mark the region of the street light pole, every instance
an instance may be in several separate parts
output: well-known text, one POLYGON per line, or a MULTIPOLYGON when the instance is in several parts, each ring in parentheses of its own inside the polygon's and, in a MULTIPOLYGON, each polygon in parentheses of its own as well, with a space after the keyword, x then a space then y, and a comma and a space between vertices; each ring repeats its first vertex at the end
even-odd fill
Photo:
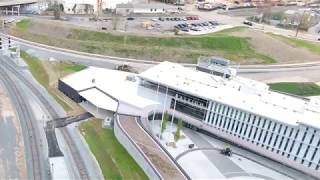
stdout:
POLYGON ((164 118, 164 114, 166 105, 168 90, 168 86, 166 86, 166 92, 164 102, 162 114, 162 116, 160 128, 160 137, 161 135, 161 131, 164 118))

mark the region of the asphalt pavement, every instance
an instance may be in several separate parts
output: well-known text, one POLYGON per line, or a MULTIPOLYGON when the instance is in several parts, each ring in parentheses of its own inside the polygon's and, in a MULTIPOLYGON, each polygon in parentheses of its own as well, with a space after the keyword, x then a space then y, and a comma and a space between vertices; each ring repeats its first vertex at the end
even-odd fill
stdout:
MULTIPOLYGON (((20 39, 16 37, 16 42, 20 45, 21 49, 43 60, 54 60, 64 62, 72 62, 82 64, 88 66, 92 66, 104 68, 113 69, 118 65, 127 64, 135 68, 139 72, 143 71, 153 66, 159 62, 157 62, 125 58, 121 58, 115 57, 92 54, 59 48, 49 46, 20 39)), ((301 60, 302 63, 290 64, 264 65, 241 65, 235 67, 238 69, 239 75, 253 79, 261 81, 270 82, 281 82, 286 81, 293 82, 320 82, 320 76, 318 75, 320 71, 320 60, 317 62, 306 62, 306 60, 301 60)), ((189 67, 194 68, 194 65, 190 64, 183 64, 189 67)))
MULTIPOLYGON (((207 157, 222 174, 227 177, 232 177, 232 175, 241 175, 245 176, 246 174, 257 178, 270 179, 277 179, 281 178, 290 179, 294 179, 315 180, 313 178, 282 164, 269 159, 234 145, 213 135, 209 136, 201 132, 197 132, 189 129, 184 127, 183 131, 196 145, 199 148, 211 148, 215 149, 217 148, 221 149, 227 146, 231 148, 234 153, 241 154, 241 157, 234 158, 232 159, 228 157, 222 155, 215 150, 213 151, 201 150, 207 157), (249 159, 254 161, 249 164, 250 169, 240 166, 244 164, 246 156, 249 159), (252 174, 252 172, 268 172, 265 170, 259 170, 258 167, 260 165, 269 170, 270 174, 264 173, 258 173, 252 174), (243 159, 241 163, 236 162, 240 159, 243 159), (236 172, 236 174, 233 173, 236 172)), ((187 157, 187 154, 183 155, 187 157)))

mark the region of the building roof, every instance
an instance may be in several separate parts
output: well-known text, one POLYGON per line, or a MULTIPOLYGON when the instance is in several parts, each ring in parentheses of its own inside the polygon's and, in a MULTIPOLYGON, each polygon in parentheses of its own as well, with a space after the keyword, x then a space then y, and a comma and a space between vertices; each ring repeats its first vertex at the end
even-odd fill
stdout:
POLYGON ((102 100, 109 95, 120 102, 124 102, 137 108, 142 109, 151 105, 162 104, 165 98, 163 94, 156 97, 154 90, 139 85, 139 77, 143 79, 158 83, 191 95, 214 101, 246 111, 261 116, 291 125, 296 125, 300 123, 320 128, 320 100, 316 99, 308 100, 278 93, 269 90, 269 86, 264 83, 237 76, 227 79, 192 69, 181 66, 183 65, 167 62, 163 62, 137 75, 131 73, 92 67, 66 77, 61 80, 66 83, 85 96, 95 103, 100 107, 110 108, 113 103, 109 103, 110 99, 102 100), (84 92, 96 86, 101 91, 93 90, 84 92), (103 105, 107 103, 110 105, 103 105))
POLYGON ((118 4, 117 3, 116 8, 159 8, 157 9, 166 8, 172 8, 171 6, 161 3, 146 3, 148 4, 144 3, 120 3, 122 4, 118 4))
POLYGON ((37 0, 0 0, 0 7, 3 6, 11 6, 25 4, 37 3, 39 1, 37 0))
POLYGON ((117 3, 116 8, 133 8, 133 4, 131 3, 120 3, 122 4, 118 4, 117 3))
POLYGON ((268 85, 260 82, 244 78, 237 76, 232 79, 226 79, 206 73, 183 67, 182 65, 168 62, 164 62, 147 70, 138 75, 141 78, 164 85, 183 92, 206 99, 215 101, 247 111, 255 114, 273 119, 282 122, 293 125, 300 123, 306 124, 320 128, 320 103, 315 101, 310 101, 270 91, 268 85))
POLYGON ((102 109, 105 109, 111 111, 116 112, 118 104, 118 102, 114 99, 100 90, 99 90, 96 88, 92 88, 87 90, 86 90, 79 93, 81 96, 92 103, 94 103, 94 105, 102 109))
POLYGON ((112 108, 110 107, 115 105, 103 105, 103 103, 107 103, 112 102, 111 104, 115 104, 108 98, 112 97, 119 101, 121 101, 138 108, 142 108, 154 104, 158 103, 151 99, 154 96, 153 91, 147 88, 140 87, 138 81, 128 80, 128 77, 135 77, 135 74, 127 72, 106 69, 93 67, 90 67, 86 69, 71 75, 67 76, 61 80, 73 88, 81 94, 79 95, 85 95, 87 100, 99 107, 104 107, 107 109, 112 108), (94 90, 96 86, 100 90, 94 90), (109 99, 105 101, 104 99, 109 99))

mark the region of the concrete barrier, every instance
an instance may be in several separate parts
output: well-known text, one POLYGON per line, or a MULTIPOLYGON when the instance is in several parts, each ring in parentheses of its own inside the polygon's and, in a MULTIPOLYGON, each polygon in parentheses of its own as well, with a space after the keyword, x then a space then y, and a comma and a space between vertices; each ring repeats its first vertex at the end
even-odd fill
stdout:
POLYGON ((163 179, 160 174, 155 168, 153 165, 144 154, 143 152, 135 143, 130 137, 121 125, 117 116, 115 119, 114 126, 114 132, 117 139, 124 147, 128 152, 135 160, 143 170, 145 172, 149 179, 156 180, 158 180, 163 179))

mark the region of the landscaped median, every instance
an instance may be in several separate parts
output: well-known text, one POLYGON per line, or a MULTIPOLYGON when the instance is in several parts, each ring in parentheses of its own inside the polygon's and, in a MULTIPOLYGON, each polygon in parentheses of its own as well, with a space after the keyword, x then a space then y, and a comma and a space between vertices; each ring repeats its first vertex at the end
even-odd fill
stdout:
POLYGON ((81 133, 85 138, 92 152, 95 156, 99 164, 105 179, 135 179, 139 180, 148 179, 143 171, 135 161, 118 141, 116 138, 112 129, 106 129, 102 128, 102 120, 94 119, 89 121, 81 123, 80 128, 81 133))

